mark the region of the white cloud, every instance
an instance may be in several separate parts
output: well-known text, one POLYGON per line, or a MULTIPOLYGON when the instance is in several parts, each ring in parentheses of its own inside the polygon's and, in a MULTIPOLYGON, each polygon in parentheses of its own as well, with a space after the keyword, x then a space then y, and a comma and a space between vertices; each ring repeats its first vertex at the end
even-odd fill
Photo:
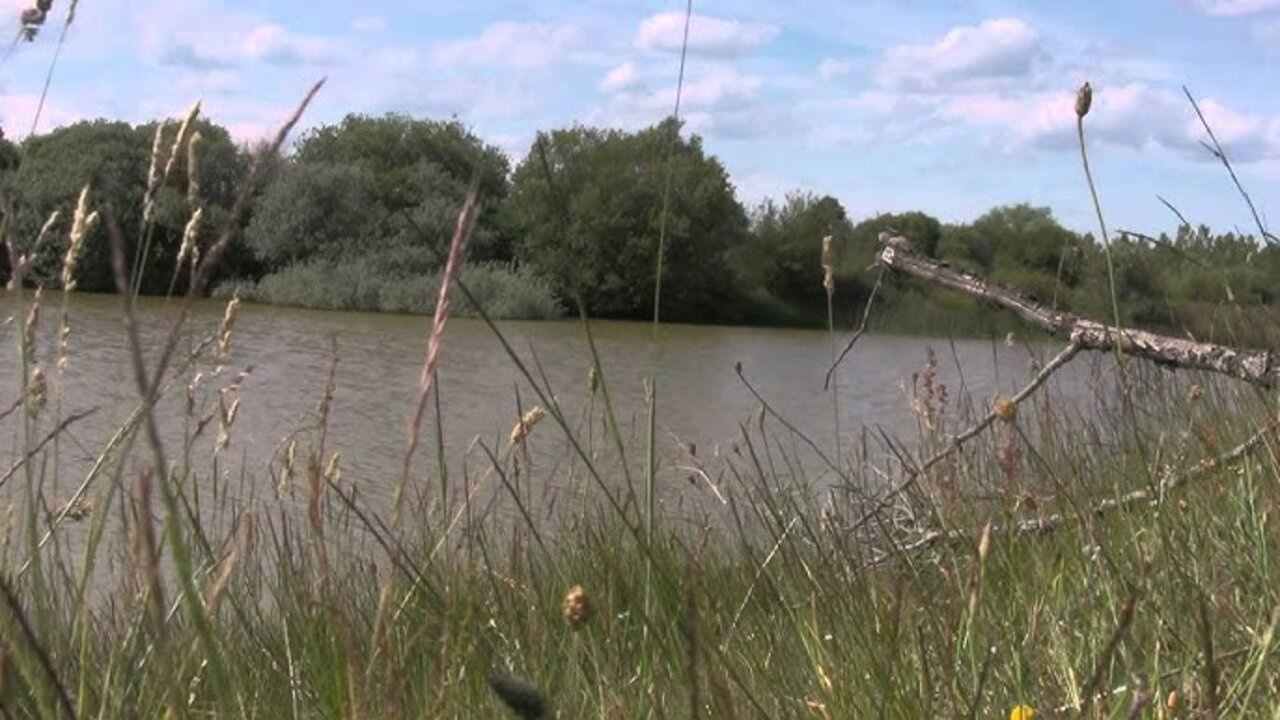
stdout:
POLYGON ((635 86, 642 80, 634 62, 627 61, 609 70, 599 85, 602 90, 611 92, 625 90, 635 86))
POLYGON ((281 66, 325 64, 335 62, 350 56, 350 46, 343 40, 321 36, 298 34, 277 24, 258 24, 243 32, 182 33, 162 51, 161 60, 166 64, 181 66, 199 70, 212 70, 249 62, 263 62, 281 66))
MULTIPOLYGON (((778 28, 770 24, 729 20, 699 15, 689 17, 688 48, 689 53, 725 56, 737 55, 762 46, 773 40, 778 34, 778 28)), ((682 12, 668 12, 654 15, 642 20, 635 36, 635 46, 644 49, 680 53, 684 38, 686 18, 682 12)))
MULTIPOLYGON (((767 83, 764 77, 742 73, 730 65, 715 64, 697 71, 685 82, 681 96, 681 111, 685 132, 736 138, 759 137, 779 132, 793 124, 785 109, 772 108, 761 95, 767 83)), ((591 124, 633 129, 647 126, 672 112, 675 100, 674 77, 671 83, 663 83, 661 89, 650 89, 641 84, 613 92, 607 105, 593 110, 584 121, 591 124)))
POLYGON ((951 29, 938 41, 930 45, 904 45, 888 49, 876 74, 876 82, 883 87, 925 91, 944 90, 972 81, 1026 76, 1032 71, 1036 60, 1043 55, 1040 36, 1033 28, 1019 19, 1002 18, 985 21, 976 26, 962 26, 951 29))
POLYGON ((433 55, 435 62, 446 65, 493 65, 524 68, 541 67, 556 64, 582 42, 581 32, 575 26, 538 23, 499 22, 489 26, 477 36, 441 43, 434 48, 433 55))
POLYGON ((1202 11, 1210 15, 1225 17, 1235 17, 1249 15, 1274 9, 1280 8, 1280 0, 1195 0, 1194 5, 1202 11))
MULTIPOLYGON (((1212 156, 1200 143, 1206 136, 1203 127, 1185 98, 1178 93, 1139 82, 1095 89, 1094 102, 1086 123, 1086 133, 1089 138, 1136 149, 1159 147, 1199 160, 1213 160, 1212 156)), ((1026 144, 1044 147, 1069 147, 1075 144, 1074 94, 1070 92, 1028 94, 1017 97, 988 93, 961 95, 942 100, 936 107, 935 116, 940 119, 997 131, 998 136, 1013 144, 1026 144)), ((1235 162, 1248 163, 1280 158, 1280 119, 1238 112, 1209 97, 1198 102, 1206 118, 1230 158, 1235 162)))
MULTIPOLYGON (((17 141, 29 134, 40 101, 39 94, 32 92, 0 92, 0 127, 6 140, 17 141)), ((54 128, 70 124, 87 118, 91 115, 82 108, 63 103, 57 96, 47 98, 40 114, 40 122, 36 133, 42 133, 54 128)))
POLYGON ((853 65, 848 61, 831 58, 825 58, 819 64, 818 69, 818 73, 821 78, 826 81, 831 81, 849 73, 853 65))
POLYGON ((352 29, 361 32, 377 32, 386 29, 387 25, 387 21, 385 17, 368 15, 355 18, 352 22, 352 29))

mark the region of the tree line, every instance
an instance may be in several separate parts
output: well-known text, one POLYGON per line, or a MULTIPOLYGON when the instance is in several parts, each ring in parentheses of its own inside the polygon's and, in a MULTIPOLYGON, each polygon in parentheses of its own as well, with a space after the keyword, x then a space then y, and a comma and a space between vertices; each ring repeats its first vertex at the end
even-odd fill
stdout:
MULTIPOLYGON (((800 191, 745 207, 722 163, 672 118, 635 132, 575 125, 538 134, 525 158, 513 166, 507 155, 455 121, 355 114, 303 134, 288 157, 274 161, 214 279, 215 293, 237 293, 260 301, 338 309, 431 312, 442 252, 469 188, 476 187, 483 206, 467 254, 463 280, 489 312, 506 317, 549 317, 584 310, 595 318, 652 318, 657 274, 662 271, 661 316, 668 321, 816 325, 827 323, 822 239, 830 235, 835 322, 847 326, 871 295, 879 231, 892 228, 908 236, 918 249, 956 267, 1019 287, 1062 309, 1099 318, 1112 318, 1105 248, 1092 236, 1065 229, 1047 208, 1018 204, 996 207, 969 223, 945 223, 923 212, 883 214, 854 221, 835 197, 800 191)), ((89 183, 94 206, 111 208, 127 238, 143 294, 183 289, 178 256, 194 193, 205 215, 195 246, 211 243, 255 157, 253 148, 237 146, 225 128, 203 119, 195 123, 201 140, 156 190, 150 223, 143 212, 157 123, 138 125, 96 119, 13 142, 0 141, 0 212, 17 255, 29 252, 53 211, 63 219, 38 249, 24 282, 56 286, 72 210, 82 187, 89 183)), ((1114 237, 1109 245, 1123 322, 1209 333, 1246 310, 1253 319, 1280 299, 1280 251, 1254 236, 1183 225, 1171 234, 1114 237)), ((998 331, 1008 322, 967 298, 886 278, 875 317, 882 329, 998 331)), ((114 290, 104 229, 96 229, 76 269, 80 291, 114 290)), ((8 281, 12 259, 0 252, 0 280, 8 281)))

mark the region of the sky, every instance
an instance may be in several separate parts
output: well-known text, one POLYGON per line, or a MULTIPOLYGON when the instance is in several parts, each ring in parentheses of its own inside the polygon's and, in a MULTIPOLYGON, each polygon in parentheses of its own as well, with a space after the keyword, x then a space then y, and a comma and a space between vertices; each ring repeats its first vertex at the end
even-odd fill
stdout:
MULTIPOLYGON (((1081 167, 1073 110, 1075 89, 1088 79, 1095 91, 1085 137, 1108 228, 1170 232, 1178 222, 1157 196, 1167 199, 1191 221, 1224 230, 1249 230, 1251 218, 1225 169, 1202 144, 1206 135, 1182 88, 1191 90, 1260 212, 1280 226, 1280 0, 1116 0, 1112 2, 900 0, 694 0, 681 104, 686 133, 696 133, 727 168, 740 199, 749 205, 796 190, 835 196, 855 221, 880 212, 922 210, 949 222, 965 222, 1002 203, 1047 205, 1067 227, 1096 233, 1098 225, 1081 167)), ((428 0, 379 2, 226 0, 82 0, 68 34, 36 131, 98 117, 140 122, 180 114, 197 99, 206 115, 246 142, 272 134, 316 79, 328 81, 301 125, 335 123, 348 113, 400 112, 427 118, 457 118, 519 162, 537 131, 576 123, 638 130, 673 112, 686 4, 643 0, 428 0)), ((18 44, 0 69, 0 125, 10 140, 28 135, 69 6, 56 0, 48 22, 34 42, 18 44)), ((18 13, 32 0, 0 0, 0 33, 16 34, 18 13)))

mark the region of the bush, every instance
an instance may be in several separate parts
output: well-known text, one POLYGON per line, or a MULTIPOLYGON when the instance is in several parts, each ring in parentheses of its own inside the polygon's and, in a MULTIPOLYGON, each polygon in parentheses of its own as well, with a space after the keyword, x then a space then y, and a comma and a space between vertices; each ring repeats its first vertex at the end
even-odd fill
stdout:
MULTIPOLYGON (((214 295, 226 297, 238 292, 245 300, 275 304, 334 310, 377 311, 429 314, 434 312, 439 290, 440 272, 413 275, 388 273, 385 265, 375 257, 349 262, 321 260, 293 264, 256 282, 229 283, 220 287, 214 295)), ((563 315, 563 308, 545 280, 522 267, 499 263, 465 264, 460 274, 462 281, 490 316, 505 319, 550 319, 563 315)), ((451 308, 454 316, 478 316, 477 310, 460 292, 452 295, 451 308)))

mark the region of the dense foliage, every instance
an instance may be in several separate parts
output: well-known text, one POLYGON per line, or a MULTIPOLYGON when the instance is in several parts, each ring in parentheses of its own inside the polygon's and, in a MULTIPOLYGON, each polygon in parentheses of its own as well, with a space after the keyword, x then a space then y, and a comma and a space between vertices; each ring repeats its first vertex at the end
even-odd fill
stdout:
MULTIPOLYGON (((523 160, 513 167, 505 154, 458 123, 390 115, 356 115, 304 133, 291 154, 270 171, 215 282, 265 301, 329 308, 429 311, 434 299, 412 297, 432 287, 466 192, 475 187, 483 205, 466 254, 470 277, 489 279, 495 308, 534 318, 580 307, 598 317, 647 318, 653 315, 658 270, 661 266, 661 317, 673 321, 818 325, 827 321, 821 239, 832 237, 835 322, 849 324, 871 294, 879 232, 890 228, 909 236, 919 249, 959 268, 1018 286, 1055 307, 1097 317, 1113 316, 1102 244, 1059 225, 1048 209, 1019 203, 995 208, 967 224, 946 224, 920 211, 851 219, 838 199, 801 191, 744 208, 723 165, 672 119, 635 132, 576 126, 539 133, 523 160)), ((142 211, 155 126, 99 121, 79 123, 0 147, 0 178, 17 253, 27 252, 49 214, 59 210, 62 219, 28 272, 27 284, 51 284, 67 240, 65 228, 81 187, 91 185, 94 203, 116 214, 142 273, 141 292, 167 292, 192 202, 184 152, 155 194, 155 222, 145 226, 142 211)), ((1216 333, 1245 306, 1257 309, 1279 301, 1280 251, 1251 237, 1182 226, 1174 235, 1122 236, 1111 245, 1123 322, 1216 333)), ((1001 318, 965 298, 888 277, 881 296, 881 327, 914 331, 993 331, 1005 327, 1001 318)), ((206 215, 200 242, 207 246, 245 176, 253 152, 235 146, 225 129, 201 120, 197 195, 206 215)), ((87 244, 77 274, 83 291, 114 288, 102 226, 87 244)), ((8 279, 8 258, 0 253, 0 279, 8 279)))

